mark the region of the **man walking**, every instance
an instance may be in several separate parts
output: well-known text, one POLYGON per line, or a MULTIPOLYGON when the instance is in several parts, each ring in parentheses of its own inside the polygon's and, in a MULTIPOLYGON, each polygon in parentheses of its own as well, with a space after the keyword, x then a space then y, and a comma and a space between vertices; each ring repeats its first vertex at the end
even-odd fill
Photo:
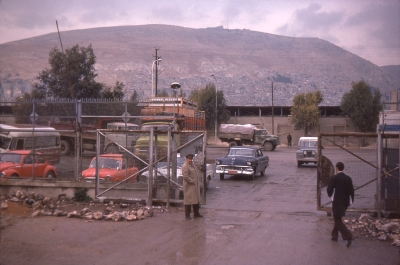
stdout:
POLYGON ((193 163, 193 155, 189 153, 186 157, 186 161, 182 167, 181 171, 183 176, 183 187, 184 197, 185 217, 186 221, 191 219, 190 214, 193 205, 194 217, 203 217, 199 212, 200 205, 199 204, 199 196, 200 198, 199 191, 199 181, 196 169, 193 163))
POLYGON ((344 165, 341 161, 336 164, 336 175, 334 175, 330 178, 328 183, 327 192, 329 197, 333 196, 332 208, 334 220, 334 227, 331 234, 331 240, 336 241, 338 240, 338 233, 339 231, 343 239, 343 240, 347 240, 347 248, 351 245, 353 238, 351 233, 343 222, 342 219, 350 203, 354 202, 354 188, 352 183, 352 179, 347 175, 343 173, 344 165))

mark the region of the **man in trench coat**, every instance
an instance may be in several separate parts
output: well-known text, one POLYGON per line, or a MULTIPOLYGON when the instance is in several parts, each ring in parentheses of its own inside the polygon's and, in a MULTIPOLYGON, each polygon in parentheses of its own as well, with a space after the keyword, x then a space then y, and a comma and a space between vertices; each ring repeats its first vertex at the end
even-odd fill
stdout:
POLYGON ((193 205, 194 217, 203 217, 199 212, 200 204, 199 206, 200 199, 199 180, 196 169, 193 163, 193 155, 189 153, 186 157, 186 161, 182 167, 183 183, 184 200, 185 214, 185 219, 188 220, 192 219, 190 216, 192 207, 193 205))
POLYGON ((344 165, 341 161, 336 164, 336 174, 331 177, 328 183, 327 192, 329 197, 333 196, 332 208, 334 220, 334 227, 331 234, 332 237, 331 240, 336 241, 338 240, 338 232, 340 232, 343 240, 347 240, 347 248, 351 245, 353 238, 351 233, 343 222, 342 219, 350 203, 354 202, 354 188, 352 183, 352 179, 347 175, 343 173, 344 165))

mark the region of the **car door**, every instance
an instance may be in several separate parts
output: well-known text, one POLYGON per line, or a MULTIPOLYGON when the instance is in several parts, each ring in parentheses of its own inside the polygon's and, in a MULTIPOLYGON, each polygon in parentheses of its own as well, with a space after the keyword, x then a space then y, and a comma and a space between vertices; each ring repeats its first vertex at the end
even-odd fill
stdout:
POLYGON ((34 174, 34 168, 33 157, 30 153, 29 155, 23 156, 21 160, 21 166, 18 171, 20 177, 26 177, 24 178, 31 177, 32 177, 32 174, 34 174))
POLYGON ((43 156, 35 154, 35 162, 34 167, 35 177, 43 177, 45 169, 46 169, 47 164, 45 158, 43 156))
POLYGON ((260 150, 261 149, 257 150, 257 155, 260 162, 259 164, 261 165, 260 168, 260 170, 264 170, 269 164, 269 159, 268 157, 263 155, 262 151, 260 150))

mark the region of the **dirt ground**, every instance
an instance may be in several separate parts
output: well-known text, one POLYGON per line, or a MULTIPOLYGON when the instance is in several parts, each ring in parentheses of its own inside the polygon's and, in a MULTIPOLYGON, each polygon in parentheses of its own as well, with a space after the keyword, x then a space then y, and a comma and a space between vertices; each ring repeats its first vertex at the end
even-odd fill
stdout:
MULTIPOLYGON (((307 167, 297 168, 293 155, 294 149, 279 148, 274 152, 270 152, 270 165, 264 177, 258 176, 253 180, 236 176, 228 177, 223 181, 216 177, 211 180, 207 196, 207 203, 200 208, 204 218, 198 218, 185 222, 182 206, 168 208, 164 207, 155 208, 153 217, 135 221, 89 221, 77 218, 57 217, 29 217, 33 210, 10 202, 7 210, 1 210, 0 251, 0 265, 29 264, 172 264, 338 264, 400 264, 400 249, 387 243, 354 232, 355 240, 348 249, 345 241, 334 242, 330 240, 330 232, 333 226, 333 218, 324 212, 316 211, 316 167, 307 167)), ((88 205, 68 205, 70 210, 80 210, 88 205)), ((358 218, 360 214, 348 213, 347 218, 358 218)))

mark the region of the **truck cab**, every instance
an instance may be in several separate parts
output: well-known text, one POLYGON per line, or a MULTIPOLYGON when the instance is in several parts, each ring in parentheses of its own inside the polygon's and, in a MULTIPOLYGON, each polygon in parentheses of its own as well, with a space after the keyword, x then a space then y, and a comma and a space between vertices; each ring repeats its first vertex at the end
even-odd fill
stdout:
MULTIPOLYGON (((139 133, 135 132, 122 133, 114 132, 108 132, 104 134, 107 136, 104 145, 104 152, 110 154, 116 153, 121 153, 125 151, 116 144, 117 143, 122 146, 131 151, 133 151, 137 141, 139 137, 139 133)), ((137 131, 141 128, 139 125, 131 123, 119 122, 111 122, 107 124, 107 129, 114 130, 128 130, 137 131)))

